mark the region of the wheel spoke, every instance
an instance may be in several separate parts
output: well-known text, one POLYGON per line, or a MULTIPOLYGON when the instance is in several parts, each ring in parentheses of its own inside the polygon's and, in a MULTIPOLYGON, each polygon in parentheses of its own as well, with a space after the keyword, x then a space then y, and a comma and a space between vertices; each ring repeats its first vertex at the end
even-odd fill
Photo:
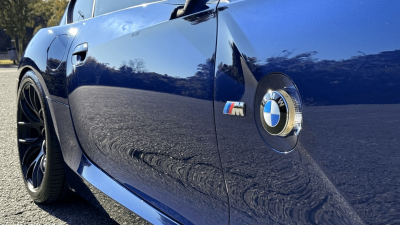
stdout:
POLYGON ((32 123, 28 122, 21 121, 17 123, 19 124, 17 125, 28 126, 32 126, 32 123))
POLYGON ((29 165, 29 166, 25 175, 25 179, 29 181, 30 180, 32 176, 31 177, 32 171, 36 163, 35 160, 29 165))
POLYGON ((33 97, 32 97, 33 99, 31 100, 35 109, 36 112, 40 112, 38 111, 41 110, 40 103, 38 97, 38 96, 35 90, 31 87, 31 88, 33 91, 33 97))
POLYGON ((17 140, 20 142, 20 143, 29 145, 33 147, 39 147, 41 143, 42 139, 43 138, 21 138, 17 140))
POLYGON ((22 127, 34 128, 35 129, 36 129, 40 134, 41 130, 40 128, 44 126, 43 123, 44 122, 33 122, 35 121, 27 122, 22 121, 18 122, 18 125, 22 127))
POLYGON ((35 113, 38 111, 35 107, 35 91, 33 87, 31 86, 33 85, 30 85, 28 91, 29 89, 29 102, 31 107, 32 105, 32 109, 36 112, 35 113))
POLYGON ((40 162, 42 157, 44 156, 43 151, 40 151, 36 158, 32 162, 28 168, 25 178, 29 181, 29 178, 32 182, 32 184, 34 188, 38 187, 38 179, 37 174, 40 167, 40 162))
POLYGON ((38 156, 39 158, 37 159, 33 169, 32 176, 32 183, 35 189, 36 188, 39 186, 40 186, 43 176, 43 172, 42 171, 40 168, 41 166, 41 162, 44 155, 42 154, 38 156))
POLYGON ((35 90, 30 86, 27 91, 23 91, 26 104, 34 114, 38 117, 40 117, 39 114, 38 109, 35 108, 34 103, 35 105, 34 100, 35 90), (26 93, 27 92, 29 93, 26 93))
POLYGON ((41 124, 43 124, 44 119, 43 114, 43 109, 40 109, 38 115, 39 113, 39 119, 41 124))
POLYGON ((37 141, 37 138, 26 138, 22 139, 17 140, 21 143, 27 144, 31 144, 35 142, 36 139, 37 141))
POLYGON ((24 154, 22 161, 22 165, 23 164, 27 163, 38 150, 38 149, 32 146, 30 146, 26 151, 24 154))
POLYGON ((38 121, 36 114, 34 113, 33 112, 28 105, 29 104, 25 101, 21 100, 19 104, 21 109, 21 110, 25 116, 25 117, 29 119, 27 120, 34 121, 38 121))
POLYGON ((26 105, 33 111, 35 111, 31 103, 30 98, 30 88, 27 88, 29 89, 23 91, 23 95, 26 105))

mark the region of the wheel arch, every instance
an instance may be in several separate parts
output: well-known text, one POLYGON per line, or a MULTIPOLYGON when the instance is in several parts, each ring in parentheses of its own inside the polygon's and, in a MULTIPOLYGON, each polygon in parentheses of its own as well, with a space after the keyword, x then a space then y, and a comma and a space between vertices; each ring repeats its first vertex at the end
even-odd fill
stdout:
POLYGON ((43 78, 43 76, 36 64, 32 59, 28 58, 23 58, 21 61, 18 71, 17 83, 17 87, 19 87, 22 79, 25 74, 29 71, 33 71, 39 80, 41 85, 42 85, 44 91, 45 97, 48 96, 47 86, 43 78))

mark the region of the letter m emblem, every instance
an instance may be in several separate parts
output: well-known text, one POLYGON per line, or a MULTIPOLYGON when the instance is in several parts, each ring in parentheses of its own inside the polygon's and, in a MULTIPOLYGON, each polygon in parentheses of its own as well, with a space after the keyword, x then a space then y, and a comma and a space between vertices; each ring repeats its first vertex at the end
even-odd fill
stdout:
POLYGON ((230 101, 226 102, 223 112, 225 114, 239 116, 244 116, 245 114, 245 103, 243 102, 233 102, 230 101))

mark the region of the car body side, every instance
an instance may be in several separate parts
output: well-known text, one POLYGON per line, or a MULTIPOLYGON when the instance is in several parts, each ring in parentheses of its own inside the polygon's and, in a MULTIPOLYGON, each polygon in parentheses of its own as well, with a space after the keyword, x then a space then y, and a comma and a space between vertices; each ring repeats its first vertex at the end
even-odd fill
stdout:
POLYGON ((208 10, 171 21, 165 15, 177 6, 156 4, 140 8, 132 8, 79 22, 40 30, 29 44, 19 69, 20 77, 28 70, 33 70, 43 85, 65 161, 65 168, 70 187, 119 221, 133 221, 132 211, 154 224, 195 223, 241 224, 300 223, 392 224, 399 221, 400 185, 399 121, 397 116, 400 111, 400 21, 398 17, 400 6, 397 1, 376 2, 340 1, 310 1, 306 4, 292 1, 249 1, 214 1, 208 10), (277 73, 287 76, 296 84, 303 101, 303 128, 295 148, 291 153, 283 154, 274 151, 263 138, 265 131, 257 127, 256 107, 260 103, 255 101, 259 84, 264 78, 277 73), (146 132, 123 133, 122 130, 134 130, 138 120, 135 110, 152 110, 146 101, 159 106, 166 116, 149 113, 150 118, 160 116, 161 120, 150 121, 155 128, 146 132), (68 35, 65 51, 56 70, 48 67, 48 47, 60 35, 68 35), (83 66, 73 67, 71 60, 73 49, 95 33, 100 36, 89 43, 88 59, 83 66), (246 102, 246 117, 224 116, 223 108, 226 101, 246 102), (146 69, 137 66, 145 56, 146 48, 161 57, 145 60, 146 69), (141 28, 128 20, 134 12, 145 17, 141 28), (141 79, 126 78, 122 71, 128 70, 141 79), (143 145, 123 146, 132 139, 143 145), (115 116, 109 124, 101 120, 109 115, 115 116), (176 188, 176 198, 164 195, 176 188), (189 138, 196 146, 180 141, 189 138), (161 13, 151 18, 158 6, 161 13), (208 215, 195 214, 196 208, 208 215), (167 133, 175 129, 186 133, 167 133), (179 114, 185 109, 192 109, 186 114, 179 114), (166 80, 172 81, 174 85, 162 83, 166 80), (130 47, 129 42, 142 44, 130 47), (115 203, 123 206, 116 210, 115 203), (191 176, 200 180, 187 180, 191 176), (185 57, 196 62, 186 62, 185 57), (165 132, 160 126, 165 122, 165 132), (161 146, 155 148, 152 141, 161 146), (190 115, 201 120, 190 119, 190 115), (124 99, 119 105, 117 99, 124 99), (142 182, 135 181, 135 175, 142 182), (112 62, 116 56, 120 60, 112 62))

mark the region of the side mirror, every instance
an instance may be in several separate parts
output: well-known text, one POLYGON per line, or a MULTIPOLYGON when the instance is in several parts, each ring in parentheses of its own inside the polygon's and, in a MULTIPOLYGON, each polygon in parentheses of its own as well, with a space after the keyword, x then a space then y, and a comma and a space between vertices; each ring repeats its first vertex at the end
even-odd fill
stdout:
POLYGON ((177 9, 176 7, 172 13, 170 18, 171 20, 177 18, 181 17, 198 12, 210 8, 205 4, 209 1, 207 0, 186 0, 185 5, 183 6, 178 6, 177 9))

